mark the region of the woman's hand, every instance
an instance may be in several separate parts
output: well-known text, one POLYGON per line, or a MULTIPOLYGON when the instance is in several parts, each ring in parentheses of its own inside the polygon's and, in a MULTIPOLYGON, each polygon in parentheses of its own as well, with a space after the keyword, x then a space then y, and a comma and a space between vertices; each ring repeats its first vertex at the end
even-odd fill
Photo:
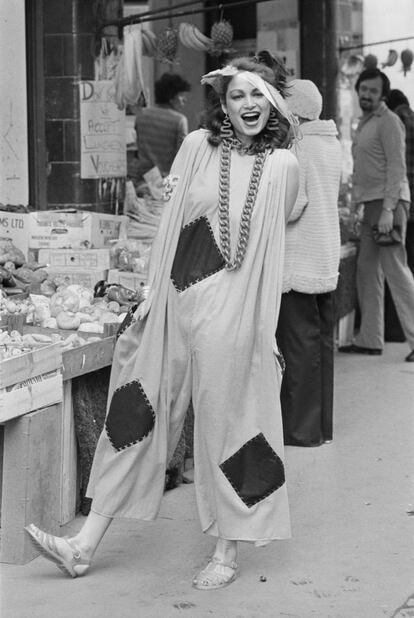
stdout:
POLYGON ((149 286, 143 286, 140 290, 140 302, 137 309, 134 314, 134 317, 138 320, 143 320, 148 313, 151 305, 152 296, 151 291, 149 286))

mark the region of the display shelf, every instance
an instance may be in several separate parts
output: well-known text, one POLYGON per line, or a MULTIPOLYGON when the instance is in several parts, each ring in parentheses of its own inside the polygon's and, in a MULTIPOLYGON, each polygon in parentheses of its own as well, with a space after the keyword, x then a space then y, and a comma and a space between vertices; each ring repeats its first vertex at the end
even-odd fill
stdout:
POLYGON ((0 423, 4 423, 33 411, 62 401, 63 396, 62 375, 62 351, 59 345, 53 344, 0 361, 0 423))
POLYGON ((63 380, 65 381, 97 370, 112 364, 113 353, 116 341, 116 336, 102 338, 100 341, 94 341, 86 344, 63 352, 63 380))

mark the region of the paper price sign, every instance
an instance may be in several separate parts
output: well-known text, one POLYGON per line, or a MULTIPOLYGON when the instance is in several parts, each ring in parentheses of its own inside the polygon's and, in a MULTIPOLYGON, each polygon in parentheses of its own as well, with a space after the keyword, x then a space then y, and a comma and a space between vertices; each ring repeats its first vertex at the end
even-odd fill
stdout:
POLYGON ((81 162, 81 179, 94 178, 125 177, 127 172, 125 126, 125 111, 118 109, 114 97, 115 93, 113 81, 108 80, 99 81, 83 81, 79 83, 80 101, 81 162))

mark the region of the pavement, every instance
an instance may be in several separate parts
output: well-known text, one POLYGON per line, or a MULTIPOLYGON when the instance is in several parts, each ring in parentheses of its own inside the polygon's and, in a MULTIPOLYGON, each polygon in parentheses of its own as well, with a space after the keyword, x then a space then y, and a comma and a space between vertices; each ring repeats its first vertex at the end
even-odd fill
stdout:
MULTIPOLYGON (((336 354, 334 441, 316 448, 286 447, 286 464, 293 532, 292 540, 273 543, 261 549, 242 543, 239 552, 240 576, 231 586, 217 591, 198 591, 191 588, 191 578, 204 565, 214 546, 214 539, 200 533, 193 484, 186 484, 166 493, 160 516, 154 524, 121 519, 112 524, 101 545, 88 575, 74 580, 65 576, 51 563, 40 557, 23 566, 0 564, 1 618, 263 618, 406 618, 414 615, 413 529, 414 525, 413 457, 414 415, 414 364, 404 363, 403 358, 408 352, 406 344, 387 343, 383 357, 371 357, 336 354)), ((62 529, 62 534, 70 534, 83 524, 81 515, 62 529)))

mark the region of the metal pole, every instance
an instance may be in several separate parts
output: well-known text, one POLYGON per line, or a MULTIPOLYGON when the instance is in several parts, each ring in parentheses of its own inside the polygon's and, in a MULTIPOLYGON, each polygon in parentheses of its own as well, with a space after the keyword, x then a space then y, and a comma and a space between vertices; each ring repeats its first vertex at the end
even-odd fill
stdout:
POLYGON ((365 43, 353 46, 339 47, 338 50, 341 54, 344 50, 345 51, 363 48, 364 47, 368 47, 383 44, 398 42, 406 40, 414 40, 414 36, 408 36, 410 37, 405 37, 393 39, 374 42, 369 43, 365 43))
POLYGON ((98 28, 98 34, 104 27, 112 25, 120 27, 133 24, 170 18, 202 13, 206 13, 215 10, 223 10, 234 7, 239 6, 255 4, 272 1, 273 0, 238 0, 238 1, 225 4, 219 4, 209 7, 180 11, 177 8, 199 3, 200 0, 182 3, 171 9, 167 8, 158 9, 144 13, 133 15, 117 20, 109 21, 101 23, 98 28))

